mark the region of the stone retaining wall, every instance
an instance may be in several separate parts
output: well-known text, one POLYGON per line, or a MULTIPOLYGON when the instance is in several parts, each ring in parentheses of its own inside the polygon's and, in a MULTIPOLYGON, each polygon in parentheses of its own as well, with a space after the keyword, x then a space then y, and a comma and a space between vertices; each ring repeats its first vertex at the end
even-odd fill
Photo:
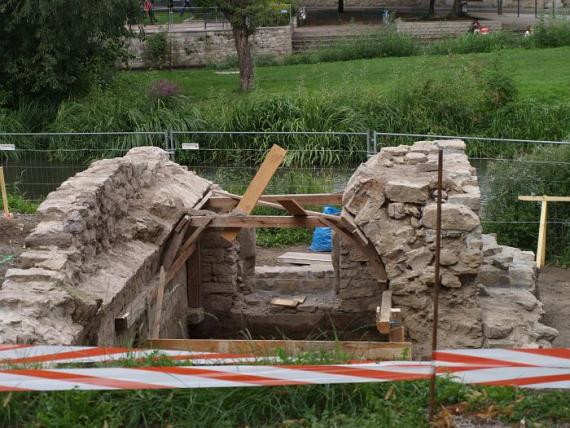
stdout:
MULTIPOLYGON (((231 30, 208 30, 206 31, 190 31, 178 32, 174 31, 167 33, 170 42, 172 46, 171 67, 185 67, 200 66, 218 63, 237 57, 236 50, 231 30)), ((292 53, 292 30, 290 25, 280 27, 267 27, 259 28, 253 38, 253 50, 256 55, 279 56, 287 55, 292 53)), ((129 62, 128 66, 135 69, 157 67, 152 62, 148 55, 147 41, 134 38, 129 42, 129 51, 133 57, 129 62)), ((147 37, 154 37, 151 32, 147 37)))

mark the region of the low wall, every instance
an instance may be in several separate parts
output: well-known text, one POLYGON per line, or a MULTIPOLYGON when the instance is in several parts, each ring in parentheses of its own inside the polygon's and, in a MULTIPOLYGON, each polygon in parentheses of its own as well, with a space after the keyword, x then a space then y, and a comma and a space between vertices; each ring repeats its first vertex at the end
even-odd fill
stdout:
MULTIPOLYGON (((421 40, 433 40, 462 35, 467 33, 471 24, 471 21, 446 21, 424 22, 410 22, 398 21, 396 24, 396 28, 397 32, 404 33, 421 40)), ((485 21, 482 25, 489 27, 492 32, 501 31, 502 29, 502 23, 497 21, 485 21)))
MULTIPOLYGON (((200 66, 222 62, 228 59, 236 57, 236 50, 231 30, 209 30, 207 31, 190 31, 178 32, 174 31, 167 33, 172 46, 171 67, 185 67, 200 66)), ((253 52, 258 55, 284 56, 292 53, 292 30, 290 25, 280 27, 267 27, 259 28, 253 38, 253 52)), ((147 41, 133 38, 129 44, 129 52, 133 57, 129 62, 128 66, 135 69, 155 67, 148 55, 147 41)), ((148 34, 147 38, 154 35, 148 34)))

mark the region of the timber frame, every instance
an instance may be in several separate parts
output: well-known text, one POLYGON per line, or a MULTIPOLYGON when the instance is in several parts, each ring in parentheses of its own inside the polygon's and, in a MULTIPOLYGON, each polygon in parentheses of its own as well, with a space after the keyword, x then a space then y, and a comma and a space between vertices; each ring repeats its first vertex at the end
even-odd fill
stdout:
MULTIPOLYGON (((161 258, 160 277, 156 299, 157 303, 150 334, 150 346, 157 346, 164 349, 190 349, 198 351, 222 352, 241 352, 245 349, 274 352, 279 348, 295 352, 311 350, 334 350, 337 342, 283 341, 226 341, 160 340, 161 309, 165 285, 174 279, 183 266, 187 265, 187 293, 189 309, 199 312, 201 308, 200 299, 200 237, 206 229, 221 229, 221 236, 230 242, 234 241, 241 228, 278 228, 299 227, 304 228, 329 227, 349 241, 368 258, 369 265, 378 282, 388 288, 387 276, 384 265, 375 247, 358 227, 350 214, 345 212, 339 216, 308 210, 306 206, 337 205, 342 204, 342 193, 267 195, 263 195, 266 186, 286 156, 287 151, 274 144, 243 196, 233 194, 219 190, 211 190, 193 207, 195 212, 202 215, 184 215, 173 229, 161 258), (288 212, 283 216, 259 216, 250 214, 256 206, 269 207, 288 212), (201 209, 210 211, 202 214, 201 209)), ((398 325, 400 311, 391 307, 391 291, 385 291, 377 317, 377 328, 380 333, 389 335, 391 342, 340 342, 343 350, 357 353, 359 357, 388 359, 397 358, 410 349, 410 344, 404 341, 404 328, 398 325)), ((115 324, 120 326, 129 321, 124 319, 116 319, 115 324)))

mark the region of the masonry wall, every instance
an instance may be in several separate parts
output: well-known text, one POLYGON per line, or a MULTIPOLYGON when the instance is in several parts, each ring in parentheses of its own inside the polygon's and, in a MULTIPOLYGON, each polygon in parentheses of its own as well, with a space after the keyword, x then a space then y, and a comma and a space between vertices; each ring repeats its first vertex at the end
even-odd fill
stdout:
MULTIPOLYGON (((201 66, 221 62, 236 57, 235 45, 231 30, 211 30, 203 31, 168 32, 168 36, 172 45, 171 66, 176 67, 182 67, 201 66)), ((290 25, 280 27, 269 27, 259 28, 253 38, 253 52, 258 55, 284 56, 292 53, 292 30, 290 25)), ((150 59, 147 52, 147 41, 134 38, 130 40, 129 49, 134 58, 127 64, 132 68, 146 68, 155 66, 150 59)), ((153 33, 146 36, 152 37, 153 33)))

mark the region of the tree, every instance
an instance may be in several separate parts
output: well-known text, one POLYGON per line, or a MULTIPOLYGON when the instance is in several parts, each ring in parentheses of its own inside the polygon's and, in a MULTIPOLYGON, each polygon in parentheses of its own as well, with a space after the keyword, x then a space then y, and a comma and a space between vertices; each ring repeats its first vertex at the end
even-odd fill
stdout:
POLYGON ((257 28, 262 22, 269 8, 269 0, 214 0, 215 4, 219 7, 222 12, 231 25, 238 59, 240 76, 240 89, 243 91, 249 91, 253 89, 255 85, 255 73, 250 38, 255 32, 257 28))
POLYGON ((1 0, 0 8, 0 104, 13 105, 19 98, 30 97, 54 100, 60 99, 79 87, 88 87, 96 77, 111 70, 119 56, 125 52, 122 47, 129 30, 125 25, 128 19, 132 20, 140 8, 137 0, 1 0))

